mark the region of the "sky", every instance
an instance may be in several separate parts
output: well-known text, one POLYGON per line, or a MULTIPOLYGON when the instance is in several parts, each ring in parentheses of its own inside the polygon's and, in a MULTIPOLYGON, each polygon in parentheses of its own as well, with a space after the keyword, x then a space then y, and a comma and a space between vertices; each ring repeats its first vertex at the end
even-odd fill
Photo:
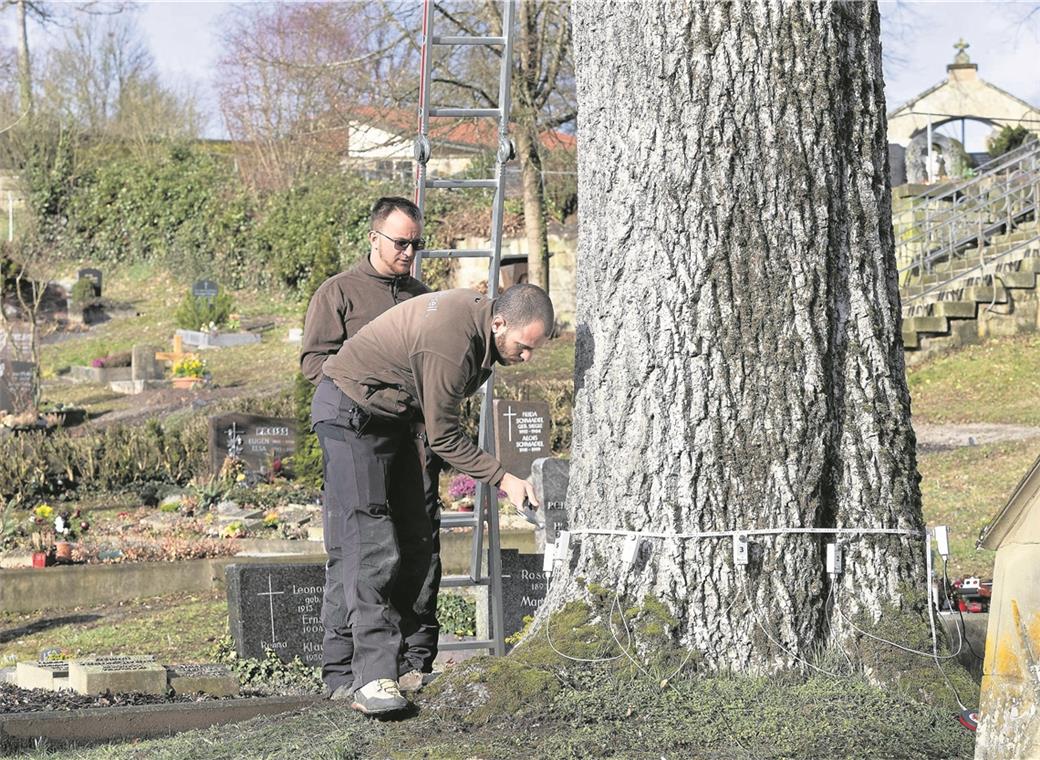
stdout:
MULTIPOLYGON (((945 67, 955 53, 953 46, 962 36, 970 45, 968 52, 973 62, 978 63, 980 77, 1035 105, 1040 103, 1040 13, 1025 27, 1020 21, 1040 0, 974 2, 885 0, 880 3, 885 44, 885 71, 886 93, 889 111, 946 77, 945 67)), ((224 136, 214 97, 209 85, 210 75, 220 54, 220 18, 234 9, 234 3, 158 0, 139 3, 138 20, 152 50, 160 74, 172 84, 196 86, 210 117, 207 137, 224 136)), ((15 45, 14 14, 9 11, 0 15, 0 31, 6 44, 15 45)), ((46 46, 58 32, 47 34, 36 27, 30 29, 30 46, 37 40, 46 46)), ((984 134, 969 133, 969 150, 978 150, 984 134)))

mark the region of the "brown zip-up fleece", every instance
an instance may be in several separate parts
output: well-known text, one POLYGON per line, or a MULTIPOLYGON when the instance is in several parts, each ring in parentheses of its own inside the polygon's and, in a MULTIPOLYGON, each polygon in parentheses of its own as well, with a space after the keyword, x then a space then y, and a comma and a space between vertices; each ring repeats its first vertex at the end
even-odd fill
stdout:
POLYGON ((323 371, 341 391, 374 416, 404 421, 423 419, 431 449, 459 471, 481 481, 497 484, 506 473, 499 461, 479 448, 460 430, 460 403, 475 392, 491 374, 495 355, 491 330, 492 301, 474 290, 456 289, 417 296, 374 319, 323 364, 323 371))
POLYGON ((411 276, 389 276, 376 272, 367 254, 352 268, 328 279, 317 289, 311 299, 305 319, 300 359, 302 373, 316 385, 322 378, 322 365, 327 358, 336 353, 348 338, 356 334, 375 317, 399 303, 415 296, 431 292, 429 288, 411 276))

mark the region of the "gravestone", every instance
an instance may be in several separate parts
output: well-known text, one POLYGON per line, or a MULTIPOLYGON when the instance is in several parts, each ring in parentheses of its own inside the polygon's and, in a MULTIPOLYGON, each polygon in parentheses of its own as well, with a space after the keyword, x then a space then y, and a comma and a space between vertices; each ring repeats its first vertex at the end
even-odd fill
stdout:
POLYGON ((40 661, 38 662, 18 662, 16 668, 16 683, 19 688, 26 689, 42 689, 54 691, 69 688, 69 663, 64 661, 40 661))
POLYGON ((267 474, 274 459, 284 459, 294 453, 296 442, 296 421, 289 418, 277 418, 236 413, 209 417, 209 449, 211 470, 214 474, 219 472, 226 458, 231 454, 242 460, 247 473, 267 474))
POLYGON ((548 588, 549 577, 543 570, 543 554, 521 554, 517 550, 505 549, 501 551, 504 624, 504 633, 507 638, 524 628, 524 616, 534 616, 544 599, 548 588))
POLYGON ((307 665, 321 665, 323 630, 320 618, 325 577, 324 563, 298 563, 254 564, 229 564, 225 570, 230 629, 239 657, 258 658, 265 656, 265 649, 272 649, 285 663, 297 656, 307 665))
POLYGON ((94 284, 94 290, 93 294, 95 298, 100 298, 102 294, 102 273, 99 269, 93 268, 85 268, 78 271, 78 279, 88 279, 94 284))
POLYGON ((228 667, 218 664, 181 664, 167 666, 168 682, 173 692, 179 695, 202 693, 217 697, 236 696, 240 691, 239 679, 228 667))
POLYGON ((132 349, 132 381, 145 382, 151 380, 161 380, 164 375, 163 369, 156 357, 156 353, 160 350, 156 347, 149 345, 134 345, 132 349))
POLYGON ((550 413, 549 406, 546 402, 499 399, 493 402, 494 412, 496 455, 506 471, 520 478, 529 478, 534 460, 549 455, 550 413))
POLYGON ((33 382, 35 371, 35 364, 31 361, 32 353, 32 338, 30 332, 0 329, 0 411, 18 414, 31 408, 33 399, 33 382))
POLYGON ((162 695, 166 694, 167 680, 166 669, 151 656, 124 656, 112 655, 73 660, 69 661, 69 686, 80 694, 118 693, 137 692, 162 695))
POLYGON ((197 298, 204 298, 211 301, 216 298, 219 293, 219 287, 215 281, 204 279, 195 282, 192 287, 192 295, 197 298))
POLYGON ((568 514, 565 501, 569 480, 569 460, 554 458, 539 458, 532 465, 531 479, 535 494, 540 504, 540 516, 544 521, 544 535, 538 536, 539 549, 544 549, 545 543, 554 544, 560 531, 568 528, 568 514))

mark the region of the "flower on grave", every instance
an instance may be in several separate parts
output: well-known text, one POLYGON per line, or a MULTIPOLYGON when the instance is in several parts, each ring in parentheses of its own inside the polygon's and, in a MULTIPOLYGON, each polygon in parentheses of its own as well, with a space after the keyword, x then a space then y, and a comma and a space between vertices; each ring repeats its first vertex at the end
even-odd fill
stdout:
POLYGON ((474 497, 476 492, 476 483, 473 478, 462 474, 457 474, 451 481, 448 492, 449 498, 452 502, 474 497))
POLYGON ((240 316, 237 314, 230 314, 227 319, 226 326, 229 331, 236 332, 241 329, 241 325, 240 316))
POLYGON ((105 362, 103 358, 96 358, 91 361, 91 367, 96 368, 104 368, 105 362))
POLYGON ((54 508, 45 503, 37 506, 34 510, 34 515, 45 520, 48 520, 52 518, 54 514, 54 508))
POLYGON ((172 373, 174 377, 195 377, 200 378, 204 377, 206 370, 206 365, 205 361, 190 355, 179 360, 173 364, 172 373))
POLYGON ((246 476, 245 473, 241 472, 237 474, 236 479, 235 477, 236 482, 241 482, 246 480, 246 476))
POLYGON ((219 327, 217 323, 211 320, 208 324, 203 327, 203 331, 215 334, 219 331, 219 327))
POLYGON ((263 521, 264 526, 269 528, 278 526, 279 516, 276 510, 270 510, 264 514, 263 521))

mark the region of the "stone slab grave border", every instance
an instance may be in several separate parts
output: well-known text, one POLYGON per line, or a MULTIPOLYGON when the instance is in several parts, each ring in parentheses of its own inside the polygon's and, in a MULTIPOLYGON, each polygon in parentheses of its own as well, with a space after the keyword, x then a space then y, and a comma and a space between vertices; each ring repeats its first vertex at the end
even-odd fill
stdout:
POLYGON ((185 731, 238 722, 261 716, 270 716, 310 707, 321 699, 317 695, 301 696, 222 699, 192 703, 177 703, 121 707, 90 708, 67 711, 43 711, 0 715, 0 752, 8 745, 32 747, 40 737, 54 743, 78 745, 130 739, 167 736, 185 731))
POLYGON ((110 655, 70 660, 68 665, 69 669, 69 688, 81 694, 101 694, 105 692, 120 693, 138 692, 165 696, 167 684, 167 672, 165 667, 150 656, 128 656, 110 655))
POLYGON ((181 337, 185 346, 189 346, 201 350, 238 347, 257 344, 261 342, 261 335, 250 332, 220 333, 213 334, 206 332, 181 329, 177 329, 175 335, 181 337))

